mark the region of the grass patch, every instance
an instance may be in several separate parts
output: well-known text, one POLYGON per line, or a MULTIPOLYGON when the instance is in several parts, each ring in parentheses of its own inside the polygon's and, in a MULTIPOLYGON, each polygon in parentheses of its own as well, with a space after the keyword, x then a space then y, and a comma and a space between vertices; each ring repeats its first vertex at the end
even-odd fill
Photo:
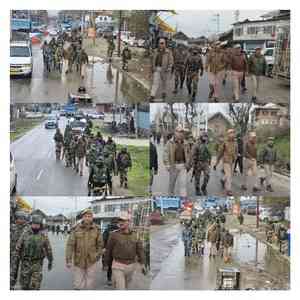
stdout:
POLYGON ((13 142, 18 139, 20 138, 36 126, 40 124, 44 121, 44 117, 43 119, 20 119, 16 120, 15 128, 16 128, 15 132, 10 132, 10 141, 13 142))
MULTIPOLYGON (((129 191, 135 196, 143 196, 148 194, 149 179, 149 147, 135 146, 127 146, 127 150, 128 150, 131 156, 132 163, 132 167, 128 174, 128 181, 129 191)), ((118 152, 123 146, 121 145, 117 145, 118 152)))

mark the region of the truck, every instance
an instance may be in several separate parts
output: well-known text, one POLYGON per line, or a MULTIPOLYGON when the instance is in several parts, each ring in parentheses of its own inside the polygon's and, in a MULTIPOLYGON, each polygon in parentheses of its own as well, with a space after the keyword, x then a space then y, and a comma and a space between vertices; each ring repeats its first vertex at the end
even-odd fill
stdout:
POLYGON ((274 64, 272 73, 273 77, 279 79, 283 81, 287 84, 289 85, 290 83, 290 25, 286 25, 282 26, 277 27, 277 35, 274 52, 274 64))

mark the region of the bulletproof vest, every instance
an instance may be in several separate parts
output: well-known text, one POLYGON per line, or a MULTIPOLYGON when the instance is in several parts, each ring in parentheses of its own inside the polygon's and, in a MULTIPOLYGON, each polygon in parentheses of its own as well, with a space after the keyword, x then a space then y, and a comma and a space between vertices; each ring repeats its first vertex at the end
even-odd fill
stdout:
POLYGON ((121 160, 120 158, 121 164, 122 166, 126 168, 127 167, 129 167, 130 163, 130 161, 128 153, 122 153, 121 156, 121 160))
POLYGON ((42 234, 30 234, 32 235, 28 235, 27 239, 24 242, 24 256, 25 258, 29 258, 31 260, 40 260, 44 258, 45 257, 44 248, 44 240, 42 234))
POLYGON ((188 60, 188 67, 187 65, 188 72, 198 72, 200 68, 201 64, 201 58, 197 55, 191 55, 188 60))
POLYGON ((207 146, 205 144, 199 143, 197 149, 197 154, 195 158, 193 158, 197 161, 207 161, 209 158, 207 146))
POLYGON ((102 186, 106 184, 107 179, 107 175, 105 166, 103 165, 102 167, 94 166, 93 181, 95 183, 98 185, 102 186))

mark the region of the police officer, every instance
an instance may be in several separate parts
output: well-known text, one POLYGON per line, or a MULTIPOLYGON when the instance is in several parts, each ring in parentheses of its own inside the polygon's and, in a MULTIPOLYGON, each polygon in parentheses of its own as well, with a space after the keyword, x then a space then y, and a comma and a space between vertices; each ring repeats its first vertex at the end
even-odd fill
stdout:
POLYGON ((128 168, 131 168, 132 166, 131 157, 129 152, 128 152, 126 147, 122 148, 117 157, 116 163, 117 161, 117 167, 120 178, 120 187, 124 187, 126 190, 128 187, 128 168))
POLYGON ((10 288, 13 289, 17 281, 18 274, 19 268, 20 258, 16 253, 16 246, 19 239, 23 232, 29 229, 28 220, 28 215, 25 211, 19 210, 18 209, 15 213, 15 223, 10 225, 10 288))
POLYGON ((193 169, 193 174, 195 178, 195 187, 196 193, 197 195, 201 195, 200 190, 200 181, 201 173, 203 172, 204 177, 202 187, 201 185, 201 190, 204 196, 208 195, 207 194, 207 185, 209 180, 209 176, 211 159, 211 154, 208 148, 207 144, 208 138, 207 134, 202 134, 201 138, 200 136, 200 141, 195 144, 192 149, 192 152, 190 165, 192 165, 193 169))
POLYGON ((40 288, 43 276, 43 262, 45 257, 47 257, 48 263, 48 271, 51 271, 53 263, 53 258, 52 249, 48 237, 42 231, 42 218, 38 215, 33 215, 31 222, 31 228, 23 232, 18 242, 17 241, 16 252, 17 255, 20 259, 21 266, 20 277, 20 284, 22 290, 39 290, 40 288))
POLYGON ((192 101, 194 101, 197 93, 199 77, 199 70, 200 72, 200 76, 204 75, 203 74, 203 65, 201 56, 198 52, 197 48, 193 48, 192 51, 191 56, 190 54, 185 64, 186 82, 187 87, 189 95, 190 96, 192 96, 192 101))
POLYGON ((132 231, 129 224, 130 219, 128 214, 123 214, 119 219, 119 230, 114 232, 110 233, 108 241, 106 247, 105 257, 105 261, 107 265, 112 265, 112 273, 113 285, 115 289, 121 290, 128 289, 130 283, 132 279, 133 274, 136 269, 136 258, 143 267, 145 264, 145 255, 142 243, 138 237, 136 232, 132 231))

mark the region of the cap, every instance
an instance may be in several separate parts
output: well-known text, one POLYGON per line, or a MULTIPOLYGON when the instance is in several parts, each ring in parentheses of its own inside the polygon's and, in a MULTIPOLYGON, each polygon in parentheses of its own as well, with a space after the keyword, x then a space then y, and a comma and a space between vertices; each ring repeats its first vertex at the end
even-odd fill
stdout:
POLYGON ((85 209, 84 209, 81 214, 82 217, 87 214, 89 214, 93 215, 93 211, 89 208, 85 209))
POLYGON ((121 212, 120 216, 119 217, 119 221, 126 221, 130 220, 130 215, 126 212, 121 212))
POLYGON ((274 141, 274 137, 268 137, 269 142, 270 141, 274 141))
POLYGON ((235 43, 234 48, 241 48, 241 45, 240 44, 236 44, 235 43))
POLYGON ((255 49, 255 50, 262 49, 262 47, 261 46, 257 46, 255 49))
POLYGON ((256 137, 256 132, 250 132, 249 135, 251 137, 256 137))
POLYGON ((227 132, 227 134, 234 133, 236 131, 233 129, 228 129, 227 132))

